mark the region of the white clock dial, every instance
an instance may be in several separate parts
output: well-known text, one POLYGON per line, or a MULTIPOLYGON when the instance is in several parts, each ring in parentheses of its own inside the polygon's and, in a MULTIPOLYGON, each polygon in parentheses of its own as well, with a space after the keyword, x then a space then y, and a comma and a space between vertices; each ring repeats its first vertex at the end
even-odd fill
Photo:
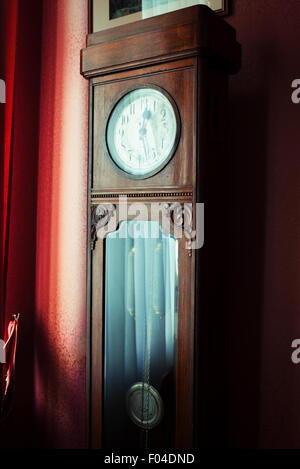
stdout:
POLYGON ((179 116, 176 107, 165 94, 154 88, 139 88, 128 93, 117 103, 108 120, 106 136, 108 150, 111 157, 117 166, 122 170, 134 177, 146 178, 158 172, 170 159, 173 155, 178 142, 179 132, 179 116))

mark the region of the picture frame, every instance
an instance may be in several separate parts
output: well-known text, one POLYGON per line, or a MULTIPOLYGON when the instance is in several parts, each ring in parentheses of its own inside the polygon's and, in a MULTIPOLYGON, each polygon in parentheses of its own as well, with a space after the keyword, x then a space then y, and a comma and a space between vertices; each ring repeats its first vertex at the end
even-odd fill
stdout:
MULTIPOLYGON (((183 0, 160 0, 160 4, 154 8, 147 8, 142 11, 141 0, 128 0, 128 6, 122 9, 117 6, 123 3, 117 0, 89 0, 89 33, 92 33, 100 31, 113 27, 123 25, 149 17, 183 8, 185 6, 191 6, 197 4, 197 0, 186 0, 186 5, 183 6, 183 0)), ((209 0, 211 8, 219 15, 224 16, 229 13, 229 0, 209 0)))

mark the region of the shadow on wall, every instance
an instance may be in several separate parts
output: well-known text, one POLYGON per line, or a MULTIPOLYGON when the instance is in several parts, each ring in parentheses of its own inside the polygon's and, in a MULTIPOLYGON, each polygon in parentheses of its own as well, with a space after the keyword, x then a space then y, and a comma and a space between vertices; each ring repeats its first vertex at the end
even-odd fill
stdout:
MULTIPOLYGON (((51 449, 66 448, 70 447, 70 442, 68 438, 70 427, 73 428, 75 422, 82 423, 82 406, 78 405, 78 394, 75 385, 70 385, 70 377, 66 375, 65 371, 70 365, 67 359, 62 359, 60 351, 55 345, 55 338, 49 332, 43 321, 38 321, 36 325, 38 332, 36 339, 36 348, 38 352, 36 360, 36 367, 39 371, 36 385, 38 392, 43 394, 46 399, 41 400, 37 407, 36 415, 38 432, 36 442, 36 447, 51 449)), ((77 430, 80 441, 80 436, 84 430, 81 424, 77 430)), ((84 448, 84 440, 77 445, 76 449, 84 448)), ((84 363, 77 363, 78 368, 84 366, 84 363)))

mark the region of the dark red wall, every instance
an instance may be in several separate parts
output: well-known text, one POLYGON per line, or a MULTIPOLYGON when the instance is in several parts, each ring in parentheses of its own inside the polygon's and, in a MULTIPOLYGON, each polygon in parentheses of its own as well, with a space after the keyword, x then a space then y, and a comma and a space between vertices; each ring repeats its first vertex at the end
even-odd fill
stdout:
POLYGON ((48 448, 81 448, 85 446, 86 414, 85 380, 86 374, 86 251, 87 229, 87 171, 88 149, 88 82, 80 75, 80 50, 85 47, 88 24, 88 11, 87 0, 43 0, 42 47, 38 177, 37 240, 36 258, 35 365, 34 381, 35 411, 40 446, 48 448))
POLYGON ((234 447, 300 448, 300 367, 291 362, 291 343, 294 338, 300 338, 300 107, 291 102, 291 82, 296 78, 300 78, 299 55, 300 31, 300 1, 293 0, 233 0, 233 13, 227 20, 237 29, 237 37, 243 48, 243 64, 240 73, 230 79, 230 138, 228 168, 228 177, 230 189, 230 275, 228 337, 229 348, 227 357, 229 404, 229 422, 228 445, 234 447))

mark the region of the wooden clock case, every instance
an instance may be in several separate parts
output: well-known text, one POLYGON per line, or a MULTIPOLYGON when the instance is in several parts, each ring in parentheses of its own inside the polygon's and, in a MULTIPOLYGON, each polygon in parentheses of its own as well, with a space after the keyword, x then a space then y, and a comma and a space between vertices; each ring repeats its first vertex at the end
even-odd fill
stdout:
POLYGON ((234 29, 205 6, 195 6, 178 11, 89 35, 86 48, 82 52, 81 73, 90 81, 90 159, 89 182, 89 218, 92 249, 89 254, 88 303, 88 407, 89 413, 88 430, 90 447, 102 448, 103 358, 104 247, 102 239, 96 240, 96 222, 93 216, 98 205, 113 204, 119 210, 119 197, 126 194, 128 203, 139 202, 192 203, 194 208, 197 202, 205 203, 205 244, 200 250, 185 250, 186 239, 179 240, 178 331, 176 382, 176 410, 174 418, 174 437, 171 447, 182 448, 222 446, 226 431, 226 412, 224 403, 226 388, 226 373, 218 361, 222 348, 226 315, 226 154, 228 75, 237 72, 240 66, 241 46, 236 42, 234 29), (107 119, 116 102, 128 92, 140 86, 154 86, 166 91, 176 101, 181 121, 181 135, 174 157, 160 172, 146 179, 132 179, 118 172, 108 156, 105 134, 107 119))

